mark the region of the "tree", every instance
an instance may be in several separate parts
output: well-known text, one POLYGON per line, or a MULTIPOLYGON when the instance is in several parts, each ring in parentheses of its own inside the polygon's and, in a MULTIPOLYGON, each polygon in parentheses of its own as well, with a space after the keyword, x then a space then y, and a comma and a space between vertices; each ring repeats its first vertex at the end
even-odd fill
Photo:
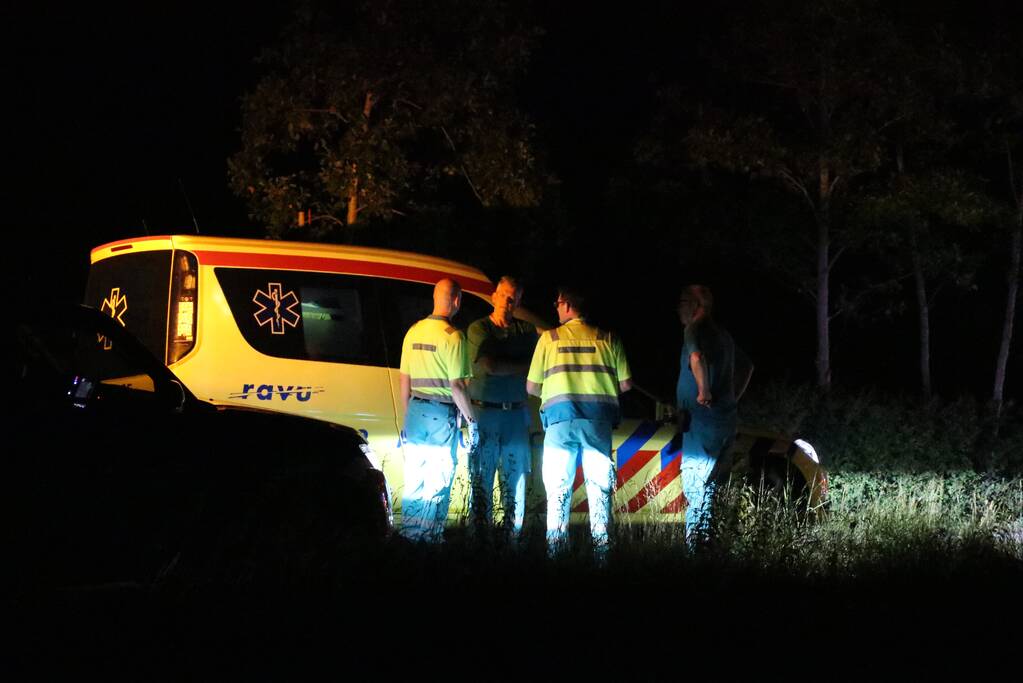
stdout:
POLYGON ((242 100, 242 146, 228 161, 232 190, 246 201, 251 217, 266 224, 269 235, 280 236, 294 229, 300 211, 313 236, 339 235, 352 240, 356 224, 470 202, 486 206, 532 207, 539 203, 548 180, 535 147, 533 124, 511 101, 517 77, 523 72, 539 32, 515 19, 502 1, 385 0, 361 3, 344 14, 334 14, 315 2, 303 4, 277 46, 261 55, 266 74, 242 100))
POLYGON ((921 393, 926 403, 931 400, 933 388, 931 372, 931 315, 937 293, 947 285, 970 286, 979 264, 976 234, 993 213, 991 204, 978 189, 983 183, 972 171, 952 165, 952 158, 963 137, 955 125, 951 94, 957 90, 956 78, 962 65, 941 24, 917 27, 914 14, 907 23, 916 29, 903 30, 900 48, 894 53, 898 96, 891 98, 891 117, 881 134, 889 158, 872 191, 856 203, 857 219, 866 222, 882 239, 872 241, 876 252, 894 265, 896 281, 910 275, 917 313, 921 393))
POLYGON ((957 96, 961 125, 969 131, 964 144, 966 159, 989 178, 987 197, 999 208, 996 230, 992 234, 997 241, 994 251, 1005 258, 1005 299, 992 388, 996 435, 1002 410, 1019 300, 1019 281, 1023 248, 1023 168, 1019 165, 1023 154, 1023 43, 1020 39, 1018 3, 1001 0, 991 0, 985 4, 977 20, 958 30, 956 44, 961 73, 957 96))
MULTIPOLYGON (((856 191, 857 183, 878 170, 883 160, 881 133, 892 122, 895 88, 890 67, 898 52, 899 43, 894 29, 873 3, 848 0, 828 0, 818 3, 788 3, 769 0, 761 4, 762 13, 738 24, 720 59, 726 64, 723 76, 732 83, 748 89, 738 97, 726 92, 720 105, 703 107, 687 137, 688 150, 695 164, 713 166, 779 183, 802 203, 812 226, 812 286, 807 289, 815 307, 817 339, 816 376, 819 389, 828 390, 832 381, 830 322, 844 310, 832 301, 832 274, 841 255, 858 240, 854 224, 843 220, 843 202, 856 191)), ((801 236, 792 233, 789 244, 797 243, 801 236)))
POLYGON ((1008 40, 1003 36, 1004 41, 998 46, 990 61, 980 62, 987 65, 996 64, 1001 67, 997 79, 991 78, 982 90, 982 94, 993 100, 992 112, 986 121, 985 132, 991 147, 1004 162, 1003 189, 999 194, 1005 207, 1008 256, 1007 260, 1005 305, 998 353, 996 359, 992 397, 995 408, 996 419, 1001 416, 1006 378, 1013 338, 1016 309, 1019 299, 1019 283, 1023 245, 1023 169, 1018 161, 1023 157, 1023 73, 1019 64, 1023 57, 1023 50, 1018 40, 1008 40))
POLYGON ((874 243, 878 250, 890 257, 894 255, 895 280, 901 280, 905 272, 911 277, 913 296, 916 305, 919 340, 919 367, 921 391, 925 403, 931 401, 933 389, 931 366, 931 315, 938 292, 947 285, 965 287, 971 285, 978 263, 977 254, 964 248, 974 240, 966 238, 967 231, 976 231, 990 216, 990 204, 975 188, 976 180, 961 171, 944 168, 928 168, 907 170, 903 155, 898 153, 896 171, 881 193, 863 198, 857 205, 858 219, 878 228, 878 233, 887 235, 888 239, 874 243))

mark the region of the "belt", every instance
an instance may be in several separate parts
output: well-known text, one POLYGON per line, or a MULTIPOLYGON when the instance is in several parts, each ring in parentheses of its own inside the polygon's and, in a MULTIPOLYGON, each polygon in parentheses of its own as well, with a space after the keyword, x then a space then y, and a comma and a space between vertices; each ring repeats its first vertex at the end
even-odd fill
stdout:
POLYGON ((454 407, 454 404, 452 400, 436 399, 430 399, 419 396, 412 395, 410 400, 415 400, 433 404, 441 405, 450 407, 454 407))
POLYGON ((521 408, 525 406, 527 402, 491 402, 475 400, 472 400, 471 403, 476 406, 493 409, 508 410, 512 410, 521 408))

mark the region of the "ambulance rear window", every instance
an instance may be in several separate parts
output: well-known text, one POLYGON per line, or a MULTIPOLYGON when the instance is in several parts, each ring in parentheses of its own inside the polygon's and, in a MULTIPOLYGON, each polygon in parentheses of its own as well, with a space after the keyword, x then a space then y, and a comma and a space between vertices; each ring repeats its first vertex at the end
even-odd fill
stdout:
POLYGON ((214 271, 227 299, 233 317, 246 341, 256 350, 267 355, 292 359, 383 366, 384 362, 378 323, 367 279, 355 276, 289 271, 220 267, 214 271))
POLYGON ((122 254, 93 263, 90 269, 84 303, 114 318, 137 338, 157 359, 163 359, 167 334, 167 315, 172 257, 171 249, 122 254))

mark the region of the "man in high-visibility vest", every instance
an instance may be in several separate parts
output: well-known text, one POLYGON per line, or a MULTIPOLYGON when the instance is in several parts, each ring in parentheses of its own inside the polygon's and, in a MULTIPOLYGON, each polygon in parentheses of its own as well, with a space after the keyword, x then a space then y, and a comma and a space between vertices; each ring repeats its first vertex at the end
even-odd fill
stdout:
POLYGON ((619 394, 632 388, 631 373, 620 341, 609 333, 585 322, 586 301, 579 291, 571 287, 560 287, 556 303, 560 326, 541 335, 534 352, 527 378, 527 392, 541 397, 541 418, 545 431, 542 472, 547 498, 547 544, 549 553, 556 553, 564 547, 567 536, 572 490, 577 461, 581 460, 587 494, 591 533, 597 557, 604 558, 608 547, 611 504, 615 475, 611 454, 612 429, 620 420, 619 394))
POLYGON ((467 331, 473 362, 473 379, 468 388, 479 419, 479 445, 469 456, 468 468, 470 485, 469 506, 473 531, 479 532, 490 526, 495 473, 499 477, 504 528, 512 533, 511 541, 515 542, 522 530, 525 509, 526 479, 531 467, 531 454, 529 430, 530 418, 527 408, 526 375, 537 340, 537 326, 516 318, 523 291, 515 278, 507 276, 501 278, 492 296, 494 309, 490 316, 472 322, 467 331))
POLYGON ((680 361, 680 373, 676 389, 680 431, 682 442, 681 479, 687 503, 685 522, 687 542, 691 545, 707 532, 710 520, 711 505, 716 483, 726 477, 730 470, 729 451, 734 440, 737 427, 737 403, 748 385, 753 369, 752 362, 734 342, 730 334, 712 319, 713 297, 710 288, 700 285, 690 285, 683 289, 679 299, 678 312, 684 328, 684 340, 680 361))
POLYGON ((435 543, 442 541, 450 499, 450 490, 456 464, 458 435, 457 417, 459 412, 468 423, 471 442, 476 433, 474 416, 466 385, 471 375, 468 347, 461 332, 451 325, 450 319, 458 312, 461 302, 461 287, 452 279, 443 279, 433 288, 433 314, 414 324, 405 335, 400 362, 400 392, 405 410, 404 435, 404 483, 400 533, 408 539, 435 543))

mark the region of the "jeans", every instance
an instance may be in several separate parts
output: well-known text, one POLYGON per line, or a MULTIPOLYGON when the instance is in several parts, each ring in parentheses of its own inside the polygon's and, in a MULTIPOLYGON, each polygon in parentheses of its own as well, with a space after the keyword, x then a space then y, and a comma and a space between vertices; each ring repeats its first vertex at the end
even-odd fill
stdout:
POLYGON ((524 519, 527 476, 531 466, 531 453, 529 431, 529 416, 525 408, 506 410, 490 408, 481 408, 478 416, 480 435, 480 445, 468 456, 470 491, 469 497, 470 523, 478 527, 489 525, 493 514, 493 489, 495 474, 499 477, 502 507, 504 515, 504 527, 511 530, 516 536, 521 533, 524 519))
POLYGON ((449 507, 451 485, 456 466, 458 434, 456 426, 456 410, 454 405, 431 402, 413 398, 409 403, 405 418, 404 469, 404 485, 401 504, 402 512, 400 533, 408 539, 433 543, 442 542, 449 507))
POLYGON ((718 481, 729 472, 728 452, 734 439, 735 429, 729 425, 704 425, 694 420, 689 429, 683 436, 681 468, 682 487, 687 503, 685 517, 686 539, 691 545, 699 536, 707 534, 710 525, 711 505, 718 481))
POLYGON ((588 501, 591 534, 598 556, 606 553, 609 540, 609 527, 611 516, 611 498, 615 481, 614 467, 611 458, 611 439, 612 427, 611 423, 582 419, 572 419, 547 426, 544 444, 542 474, 547 496, 547 544, 549 553, 555 553, 563 548, 567 539, 572 489, 577 463, 581 459, 588 501))

